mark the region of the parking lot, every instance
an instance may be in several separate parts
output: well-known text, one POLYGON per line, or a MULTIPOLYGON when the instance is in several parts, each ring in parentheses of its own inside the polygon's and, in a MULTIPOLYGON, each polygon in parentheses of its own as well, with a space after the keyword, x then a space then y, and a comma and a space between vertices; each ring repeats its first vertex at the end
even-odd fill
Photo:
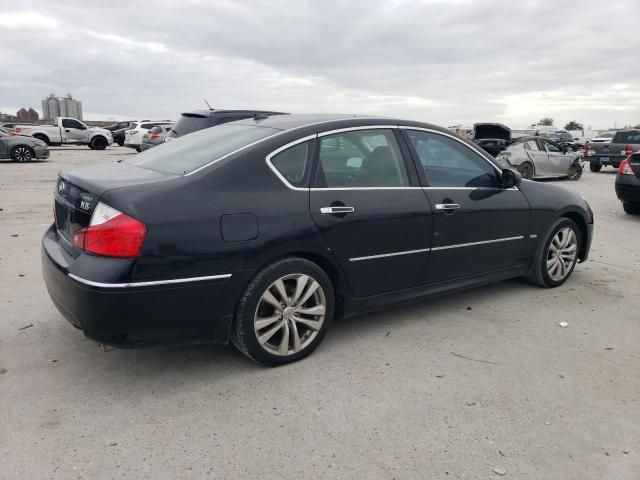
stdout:
POLYGON ((500 477, 524 479, 640 479, 640 294, 640 217, 625 215, 613 189, 614 169, 592 174, 587 168, 581 180, 552 182, 582 193, 595 213, 595 229, 590 261, 577 267, 569 281, 557 289, 546 290, 513 280, 356 317, 336 323, 318 350, 304 361, 273 369, 258 367, 230 346, 208 345, 130 350, 102 348, 66 322, 51 303, 40 274, 39 239, 52 221, 53 190, 58 169, 126 158, 134 151, 116 146, 97 152, 84 147, 53 147, 49 161, 23 164, 0 163, 0 392, 0 476, 7 479, 82 478, 352 478, 383 479, 439 478, 480 479, 500 477))

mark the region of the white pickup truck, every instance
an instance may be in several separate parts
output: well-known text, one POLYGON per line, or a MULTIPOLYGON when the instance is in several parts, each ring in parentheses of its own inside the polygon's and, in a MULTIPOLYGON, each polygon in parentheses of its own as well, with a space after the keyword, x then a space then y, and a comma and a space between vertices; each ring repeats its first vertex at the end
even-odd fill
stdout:
POLYGON ((65 144, 84 145, 88 145, 90 149, 103 150, 109 145, 113 143, 112 135, 110 131, 103 128, 95 127, 89 127, 85 124, 77 119, 64 117, 56 117, 55 125, 19 125, 15 126, 14 131, 19 134, 31 136, 44 142, 48 145, 61 145, 65 144))

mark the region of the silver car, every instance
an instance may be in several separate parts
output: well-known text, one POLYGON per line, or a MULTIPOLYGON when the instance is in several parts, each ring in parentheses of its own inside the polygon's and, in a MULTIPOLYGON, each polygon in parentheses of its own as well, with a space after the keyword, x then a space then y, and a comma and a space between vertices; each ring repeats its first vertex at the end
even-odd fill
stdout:
POLYGON ((583 174, 582 157, 581 152, 574 152, 569 148, 564 147, 546 138, 534 136, 520 138, 496 156, 496 160, 505 168, 515 168, 525 179, 534 179, 560 177, 566 177, 572 180, 578 180, 583 174))

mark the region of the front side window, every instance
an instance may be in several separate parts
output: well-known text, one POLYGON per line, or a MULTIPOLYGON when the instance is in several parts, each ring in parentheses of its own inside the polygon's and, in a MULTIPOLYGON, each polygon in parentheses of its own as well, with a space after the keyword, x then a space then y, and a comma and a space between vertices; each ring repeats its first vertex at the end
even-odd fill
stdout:
POLYGON ((396 187, 409 186, 409 179, 401 152, 392 130, 388 129, 372 129, 370 130, 355 130, 321 137, 319 143, 319 159, 318 186, 329 188, 396 187))
POLYGON ((499 187, 499 181, 495 168, 483 157, 458 141, 445 136, 428 132, 413 130, 407 130, 407 134, 414 147, 422 165, 429 187, 499 187))
POLYGON ((303 187, 307 185, 308 171, 308 155, 310 146, 310 142, 305 142, 293 146, 279 153, 271 158, 271 163, 282 176, 292 185, 296 187, 303 187))
POLYGON ((562 149, 556 144, 548 141, 544 141, 544 146, 547 151, 548 152, 557 153, 561 153, 562 149))

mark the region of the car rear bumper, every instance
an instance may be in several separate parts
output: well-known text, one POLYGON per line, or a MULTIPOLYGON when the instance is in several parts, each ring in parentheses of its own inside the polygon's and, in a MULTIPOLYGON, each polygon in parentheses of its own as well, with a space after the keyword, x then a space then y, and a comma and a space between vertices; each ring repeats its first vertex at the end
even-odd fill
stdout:
POLYGON ((618 174, 616 177, 615 186, 616 194, 619 199, 624 202, 635 203, 640 203, 640 179, 633 175, 624 175, 618 174))
POLYGON ((594 156, 586 156, 584 160, 590 161, 588 162, 604 165, 610 165, 618 168, 620 164, 626 157, 626 156, 615 155, 611 156, 605 155, 598 155, 594 156))
MULTIPOLYGON (((209 279, 192 283, 160 285, 150 282, 113 284, 87 280, 74 273, 74 259, 61 248, 53 226, 45 234, 42 243, 42 269, 46 286, 53 303, 64 317, 88 337, 102 343, 126 347, 132 347, 168 343, 228 342, 232 319, 234 295, 230 295, 229 278, 209 279)), ((91 262, 107 261, 112 260, 93 256, 91 262)))

